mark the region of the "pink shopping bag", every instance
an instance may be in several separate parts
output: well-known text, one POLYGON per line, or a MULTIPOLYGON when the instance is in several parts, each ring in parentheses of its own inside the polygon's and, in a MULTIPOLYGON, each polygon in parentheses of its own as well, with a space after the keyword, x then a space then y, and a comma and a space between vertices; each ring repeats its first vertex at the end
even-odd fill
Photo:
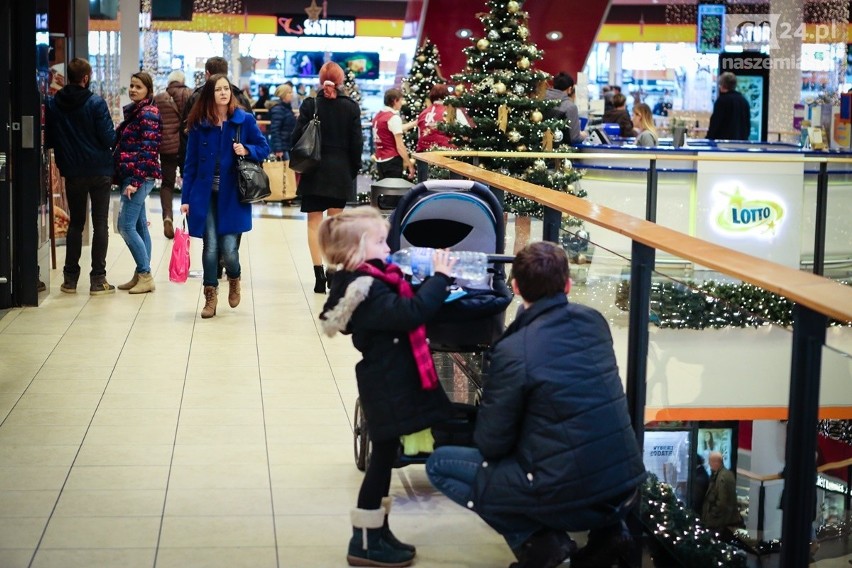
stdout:
POLYGON ((184 216, 182 224, 175 228, 172 251, 169 268, 169 279, 173 282, 182 283, 186 282, 189 273, 190 261, 190 237, 186 229, 186 220, 184 216))

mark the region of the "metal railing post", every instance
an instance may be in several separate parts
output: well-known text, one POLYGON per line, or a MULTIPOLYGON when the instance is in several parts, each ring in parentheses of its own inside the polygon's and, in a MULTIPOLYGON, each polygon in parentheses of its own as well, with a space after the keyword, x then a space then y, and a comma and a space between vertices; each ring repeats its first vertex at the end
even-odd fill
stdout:
POLYGON ((827 207, 828 181, 827 168, 827 161, 821 161, 817 182, 817 193, 815 219, 814 253, 813 274, 824 275, 825 250, 827 207))
POLYGON ((825 342, 827 317, 797 303, 793 309, 794 320, 791 371, 785 458, 785 485, 783 505, 781 568, 798 568, 809 565, 809 545, 815 502, 817 428, 822 350, 825 342))
POLYGON ((626 386, 626 396, 633 426, 640 448, 644 445, 644 419, 646 396, 647 365, 649 337, 651 278, 655 260, 655 249, 633 240, 632 245, 629 302, 628 352, 626 386))
POLYGON ((763 540, 763 536, 765 527, 765 485, 763 480, 761 480, 759 490, 758 508, 757 531, 757 536, 759 540, 763 540))
POLYGON ((558 243, 560 234, 561 222, 561 212, 552 208, 544 206, 543 223, 543 234, 542 239, 549 242, 558 243))
POLYGON ((645 218, 647 221, 656 222, 657 202, 657 179, 658 181, 656 159, 650 159, 649 168, 647 174, 646 205, 646 214, 645 218))

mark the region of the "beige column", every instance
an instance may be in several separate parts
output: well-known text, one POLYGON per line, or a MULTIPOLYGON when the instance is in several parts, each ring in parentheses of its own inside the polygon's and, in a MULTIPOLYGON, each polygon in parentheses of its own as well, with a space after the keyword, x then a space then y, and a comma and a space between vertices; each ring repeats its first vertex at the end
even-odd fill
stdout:
MULTIPOLYGON (((770 56, 772 65, 769 82, 770 88, 769 94, 768 127, 769 132, 789 131, 792 129, 793 105, 801 100, 802 71, 800 64, 802 42, 800 34, 791 32, 799 29, 803 22, 803 2, 799 0, 770 0, 770 14, 772 21, 770 56)), ((772 141, 776 140, 776 135, 767 135, 767 140, 772 141)))

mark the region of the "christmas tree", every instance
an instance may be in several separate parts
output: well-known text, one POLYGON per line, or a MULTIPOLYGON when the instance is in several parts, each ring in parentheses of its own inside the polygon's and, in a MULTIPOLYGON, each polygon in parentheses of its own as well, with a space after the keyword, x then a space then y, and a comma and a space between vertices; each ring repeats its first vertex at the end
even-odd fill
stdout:
MULTIPOLYGON (((440 57, 437 47, 427 38, 421 46, 417 49, 411 69, 407 78, 403 80, 402 87, 404 95, 403 105, 400 112, 404 122, 415 120, 427 105, 427 99, 430 91, 435 84, 447 83, 440 73, 440 57)), ((405 143, 410 152, 414 151, 417 139, 417 129, 413 129, 406 132, 404 136, 405 143)))
POLYGON ((357 103, 361 109, 362 115, 363 116, 365 112, 362 103, 362 94, 356 81, 354 72, 350 70, 346 72, 346 75, 342 87, 347 96, 357 103))
MULTIPOLYGON (((565 121, 545 118, 546 111, 559 103, 544 99, 549 74, 535 69, 534 62, 543 59, 543 51, 529 42, 528 13, 523 10, 524 0, 490 0, 486 3, 491 12, 478 15, 484 27, 484 37, 472 39, 473 46, 464 49, 468 63, 463 73, 452 76, 455 83, 455 96, 447 99, 444 104, 457 108, 464 108, 475 125, 464 126, 450 119, 445 127, 459 148, 486 151, 515 151, 519 152, 554 151, 572 152, 570 146, 561 146, 565 121)), ((543 159, 483 159, 480 164, 487 169, 545 187, 584 197, 585 193, 575 183, 582 175, 566 160, 559 160, 551 170, 543 159)), ((506 193, 505 209, 516 214, 541 217, 544 211, 538 203, 506 193)), ((581 220, 571 218, 564 223, 569 227, 580 226, 581 220)))

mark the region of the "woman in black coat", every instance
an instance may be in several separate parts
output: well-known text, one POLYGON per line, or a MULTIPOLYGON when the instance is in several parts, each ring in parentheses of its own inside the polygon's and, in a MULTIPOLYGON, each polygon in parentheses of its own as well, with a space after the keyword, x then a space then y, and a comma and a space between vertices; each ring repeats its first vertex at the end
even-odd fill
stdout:
POLYGON ((321 122, 321 160, 318 166, 302 175, 298 185, 297 194, 302 200, 301 211, 308 214, 308 242, 314 270, 315 280, 314 292, 324 294, 326 287, 326 277, 322 264, 321 253, 317 238, 318 230, 325 211, 331 216, 341 213, 351 193, 361 164, 362 140, 359 105, 341 92, 340 88, 344 81, 343 69, 335 63, 329 62, 322 66, 319 76, 322 89, 315 98, 306 98, 301 107, 298 122, 292 137, 293 145, 297 142, 316 112, 321 122))

